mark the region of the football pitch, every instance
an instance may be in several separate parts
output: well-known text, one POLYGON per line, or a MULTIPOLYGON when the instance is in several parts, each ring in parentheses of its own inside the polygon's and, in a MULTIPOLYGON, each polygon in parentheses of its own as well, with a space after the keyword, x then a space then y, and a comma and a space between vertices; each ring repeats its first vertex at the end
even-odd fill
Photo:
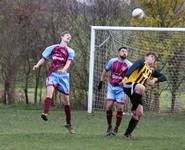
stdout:
POLYGON ((123 133, 127 126, 130 116, 126 115, 123 120, 117 136, 105 137, 106 126, 105 113, 103 112, 97 112, 89 115, 86 111, 73 111, 73 124, 75 129, 77 133, 74 135, 69 134, 67 130, 64 128, 65 120, 65 116, 63 110, 52 110, 50 113, 48 122, 44 122, 40 117, 42 110, 38 109, 21 107, 11 107, 0 105, 0 150, 185 150, 185 112, 172 114, 170 113, 146 113, 140 122, 134 133, 135 139, 133 140, 127 140, 123 138, 123 133))

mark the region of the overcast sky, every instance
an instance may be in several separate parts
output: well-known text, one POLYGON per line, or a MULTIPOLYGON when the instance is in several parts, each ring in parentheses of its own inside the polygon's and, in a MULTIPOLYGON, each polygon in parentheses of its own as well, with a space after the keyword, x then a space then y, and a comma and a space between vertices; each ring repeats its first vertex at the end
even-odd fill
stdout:
MULTIPOLYGON (((90 4, 93 0, 78 0, 76 1, 84 3, 85 1, 86 4, 90 4)), ((128 4, 130 4, 131 0, 121 0, 119 1, 124 1, 128 4)))

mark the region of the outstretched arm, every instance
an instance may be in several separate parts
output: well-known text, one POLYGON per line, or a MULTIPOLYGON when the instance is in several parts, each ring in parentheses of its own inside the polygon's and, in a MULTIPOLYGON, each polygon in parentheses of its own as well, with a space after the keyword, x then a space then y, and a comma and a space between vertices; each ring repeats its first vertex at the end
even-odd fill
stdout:
POLYGON ((35 70, 39 68, 41 64, 42 65, 47 59, 49 59, 51 54, 54 47, 56 47, 56 45, 51 45, 53 46, 50 46, 45 49, 42 54, 42 58, 39 60, 37 64, 33 66, 33 70, 35 70))
POLYGON ((43 59, 42 57, 37 63, 37 64, 33 66, 33 70, 35 70, 39 68, 41 64, 42 65, 45 61, 44 57, 43 59))

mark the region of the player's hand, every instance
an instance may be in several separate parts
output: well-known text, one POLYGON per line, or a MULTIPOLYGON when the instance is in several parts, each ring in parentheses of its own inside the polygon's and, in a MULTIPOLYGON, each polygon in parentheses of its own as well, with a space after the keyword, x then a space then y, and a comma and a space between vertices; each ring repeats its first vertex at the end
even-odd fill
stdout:
POLYGON ((147 79, 147 85, 154 87, 157 80, 155 78, 153 79, 147 79))
POLYGON ((102 89, 103 83, 103 81, 100 81, 98 85, 98 90, 102 89))
POLYGON ((59 75, 60 74, 62 74, 66 71, 62 69, 60 70, 58 70, 59 75))
POLYGON ((35 70, 39 68, 39 66, 37 64, 33 66, 32 70, 35 70))

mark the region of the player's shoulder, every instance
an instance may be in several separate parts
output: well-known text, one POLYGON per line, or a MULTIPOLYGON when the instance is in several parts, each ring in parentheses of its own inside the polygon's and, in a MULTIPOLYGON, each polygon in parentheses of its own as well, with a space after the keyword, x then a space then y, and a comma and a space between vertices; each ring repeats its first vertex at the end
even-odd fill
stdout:
POLYGON ((67 46, 68 53, 70 57, 75 57, 75 52, 72 48, 68 47, 67 46))
POLYGON ((124 62, 129 65, 132 65, 133 64, 130 60, 126 59, 125 58, 124 62))
POLYGON ((113 61, 118 61, 120 59, 117 57, 113 58, 112 58, 108 61, 115 62, 113 61))
POLYGON ((54 44, 47 47, 50 48, 54 48, 60 45, 58 44, 54 44))
POLYGON ((73 49, 71 47, 67 47, 69 53, 75 53, 73 49))
POLYGON ((44 51, 45 52, 52 52, 52 50, 59 44, 52 44, 54 45, 47 46, 44 51))

